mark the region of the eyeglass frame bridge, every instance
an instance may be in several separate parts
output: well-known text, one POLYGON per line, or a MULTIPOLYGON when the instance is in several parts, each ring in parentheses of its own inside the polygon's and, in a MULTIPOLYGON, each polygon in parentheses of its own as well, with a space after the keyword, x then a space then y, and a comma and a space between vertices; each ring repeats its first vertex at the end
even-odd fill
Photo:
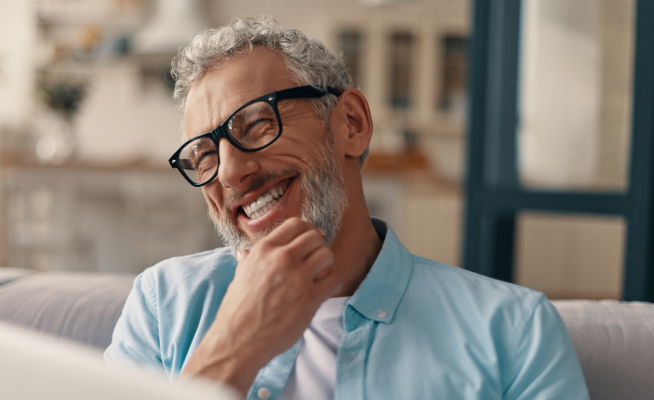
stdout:
POLYGON ((182 150, 191 142, 204 137, 208 137, 213 141, 217 151, 219 150, 219 142, 221 138, 224 138, 235 147, 244 152, 254 152, 262 150, 273 144, 281 135, 283 130, 283 125, 281 117, 278 110, 277 103, 282 100, 314 98, 320 98, 331 93, 339 98, 342 92, 327 85, 324 89, 309 85, 307 86, 296 87, 274 92, 267 94, 252 100, 241 106, 228 117, 219 126, 208 132, 192 138, 183 143, 180 147, 169 159, 169 163, 173 169, 177 169, 190 184, 195 187, 200 187, 206 185, 211 182, 216 178, 218 171, 217 167, 213 176, 203 183, 196 183, 191 180, 183 170, 183 168, 177 161, 182 150), (271 105, 279 123, 279 130, 277 134, 270 142, 263 146, 256 148, 247 148, 240 144, 229 132, 227 125, 232 118, 239 112, 250 105, 262 101, 271 105))

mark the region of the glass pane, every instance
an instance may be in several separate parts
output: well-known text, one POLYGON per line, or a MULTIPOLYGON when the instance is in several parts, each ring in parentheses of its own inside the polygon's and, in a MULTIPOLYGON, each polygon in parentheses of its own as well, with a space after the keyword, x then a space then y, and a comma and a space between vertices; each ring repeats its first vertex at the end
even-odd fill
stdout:
POLYGON ((521 82, 519 108, 519 170, 522 184, 530 188, 624 191, 627 186, 630 136, 631 92, 634 39, 634 12, 635 0, 523 0, 523 12, 521 62, 521 82))
POLYGON ((184 174, 195 183, 205 183, 215 176, 218 165, 218 152, 214 143, 209 137, 202 137, 187 144, 182 150, 179 155, 178 161, 183 170, 184 174))
POLYGON ((442 63, 439 102, 440 109, 448 115, 454 115, 462 117, 465 115, 467 99, 467 69, 468 37, 461 35, 452 35, 448 34, 441 38, 442 54, 442 63))
POLYGON ((362 34, 356 30, 347 30, 341 32, 338 36, 338 44, 339 48, 343 53, 347 69, 349 70, 352 76, 355 88, 356 87, 360 86, 361 82, 362 64, 362 55, 363 41, 362 34))
POLYGON ((411 98, 410 93, 412 70, 412 65, 414 37, 412 33, 408 32, 396 32, 390 36, 391 48, 391 60, 390 64, 391 70, 390 89, 391 87, 390 100, 391 104, 394 108, 405 109, 410 106, 411 98))
POLYGON ((525 212, 518 216, 517 229, 516 283, 543 292, 551 299, 617 299, 621 297, 624 245, 626 225, 622 217, 550 214, 525 212))

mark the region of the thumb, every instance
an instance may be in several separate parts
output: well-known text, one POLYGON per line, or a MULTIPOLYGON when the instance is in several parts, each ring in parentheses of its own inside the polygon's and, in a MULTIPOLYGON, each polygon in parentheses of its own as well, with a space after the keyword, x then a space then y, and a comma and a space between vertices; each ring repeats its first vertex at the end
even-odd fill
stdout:
POLYGON ((249 251, 245 249, 241 249, 243 250, 238 251, 236 256, 237 260, 239 263, 245 260, 245 259, 249 253, 249 251))

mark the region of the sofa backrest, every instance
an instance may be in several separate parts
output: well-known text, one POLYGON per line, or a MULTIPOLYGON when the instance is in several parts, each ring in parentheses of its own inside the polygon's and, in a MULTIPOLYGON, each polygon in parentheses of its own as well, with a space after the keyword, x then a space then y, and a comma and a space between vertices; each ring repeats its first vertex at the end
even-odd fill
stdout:
POLYGON ((654 304, 635 302, 621 302, 610 300, 597 301, 583 300, 553 301, 564 322, 572 340, 581 365, 592 400, 608 400, 627 399, 631 400, 654 399, 654 304))

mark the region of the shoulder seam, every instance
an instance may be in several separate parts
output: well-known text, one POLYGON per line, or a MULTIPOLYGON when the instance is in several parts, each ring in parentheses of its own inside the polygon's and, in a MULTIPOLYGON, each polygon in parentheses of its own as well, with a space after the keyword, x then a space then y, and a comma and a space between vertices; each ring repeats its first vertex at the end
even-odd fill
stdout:
POLYGON ((148 288, 148 297, 151 303, 151 308, 154 316, 154 320, 156 324, 157 333, 159 345, 159 353, 157 356, 161 362, 164 369, 166 368, 163 364, 162 347, 161 337, 159 316, 157 298, 154 292, 155 292, 152 288, 148 288))
POLYGON ((152 311, 158 326, 159 324, 159 318, 158 309, 157 305, 156 298, 151 287, 145 287, 146 285, 144 278, 146 271, 143 272, 136 278, 142 282, 142 287, 148 290, 146 294, 150 303, 151 313, 152 311))
MULTIPOLYGON (((545 295, 539 292, 534 292, 538 297, 538 301, 536 301, 533 307, 527 312, 523 312, 522 317, 518 323, 522 327, 516 326, 514 330, 515 334, 510 343, 516 343, 516 345, 512 352, 510 360, 503 369, 508 369, 508 373, 512 372, 519 349, 525 338, 529 321, 531 321, 534 317, 536 310, 546 297, 545 295)), ((510 376, 511 381, 503 389, 503 394, 511 385, 511 384, 516 377, 510 376)))

